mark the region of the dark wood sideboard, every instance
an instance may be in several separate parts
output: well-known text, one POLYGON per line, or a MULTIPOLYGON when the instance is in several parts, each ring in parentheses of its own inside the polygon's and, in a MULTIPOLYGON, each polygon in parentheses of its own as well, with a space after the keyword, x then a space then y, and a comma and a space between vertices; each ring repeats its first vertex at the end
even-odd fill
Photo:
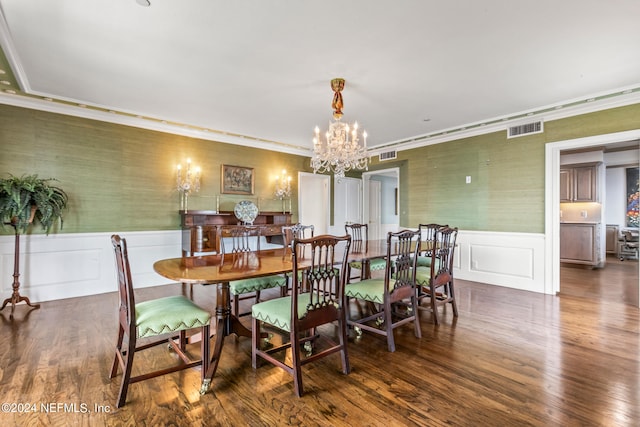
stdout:
MULTIPOLYGON (((180 211, 182 232, 182 256, 189 256, 195 253, 220 251, 220 239, 226 228, 242 224, 232 211, 223 211, 190 210, 186 211, 180 211)), ((262 226, 262 234, 269 240, 280 241, 282 233, 282 225, 291 225, 291 213, 275 212, 260 212, 252 224, 262 226)))

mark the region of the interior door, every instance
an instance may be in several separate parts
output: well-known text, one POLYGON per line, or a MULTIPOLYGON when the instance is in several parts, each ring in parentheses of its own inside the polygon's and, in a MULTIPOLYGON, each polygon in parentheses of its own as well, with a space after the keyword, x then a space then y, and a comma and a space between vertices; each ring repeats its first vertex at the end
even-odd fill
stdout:
POLYGON ((344 226, 346 222, 355 223, 362 223, 362 179, 345 177, 340 179, 334 178, 334 210, 333 233, 339 235, 344 235, 344 226))
POLYGON ((369 239, 380 239, 381 209, 381 184, 379 181, 371 180, 369 182, 369 213, 368 217, 369 233, 369 239))
POLYGON ((308 225, 314 225, 314 235, 328 234, 329 220, 329 191, 330 177, 326 175, 322 175, 300 172, 298 175, 298 196, 299 210, 298 221, 303 224, 308 225))

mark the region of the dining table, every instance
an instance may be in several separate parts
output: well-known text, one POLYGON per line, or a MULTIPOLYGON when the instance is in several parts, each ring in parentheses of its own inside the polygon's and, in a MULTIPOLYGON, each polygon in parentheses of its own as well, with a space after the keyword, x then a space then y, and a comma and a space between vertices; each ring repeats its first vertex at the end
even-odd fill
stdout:
MULTIPOLYGON (((186 284, 216 285, 216 301, 215 314, 217 322, 215 329, 215 340, 210 364, 203 381, 200 393, 203 394, 207 392, 217 369, 223 346, 225 336, 232 335, 251 337, 251 331, 241 323, 231 311, 231 300, 228 282, 292 272, 293 268, 291 248, 287 247, 250 252, 195 256, 187 256, 158 260, 153 267, 156 272, 167 279, 186 284)), ((371 259, 387 257, 387 239, 353 242, 346 262, 361 261, 364 268, 371 259)), ((299 259, 304 269, 305 263, 311 266, 311 259, 305 260, 304 256, 299 259)), ((341 259, 341 254, 335 253, 335 259, 341 259)))

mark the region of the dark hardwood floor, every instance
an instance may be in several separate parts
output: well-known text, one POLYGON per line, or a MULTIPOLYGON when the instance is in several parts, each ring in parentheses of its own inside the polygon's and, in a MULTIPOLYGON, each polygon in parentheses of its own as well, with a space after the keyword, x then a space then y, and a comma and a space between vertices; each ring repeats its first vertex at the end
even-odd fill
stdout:
MULTIPOLYGON (((26 306, 17 306, 15 319, 10 321, 8 309, 1 311, 0 383, 3 406, 0 426, 113 426, 204 425, 208 426, 313 425, 392 426, 415 425, 506 426, 637 426, 640 419, 640 319, 638 307, 630 304, 632 291, 626 290, 626 273, 634 274, 637 289, 637 261, 626 261, 615 267, 613 262, 602 271, 563 267, 561 295, 552 296, 457 280, 460 316, 455 320, 448 309, 440 326, 434 327, 428 312, 421 312, 422 339, 415 338, 411 324, 396 331, 397 352, 389 353, 384 339, 367 334, 350 342, 351 375, 339 374, 339 355, 305 366, 303 375, 305 394, 301 399, 294 396, 291 378, 281 370, 266 364, 253 371, 250 359, 250 339, 228 337, 213 387, 204 397, 199 395, 200 373, 192 369, 131 385, 127 403, 121 410, 115 407, 120 377, 109 380, 116 330, 116 293, 42 303, 41 309, 29 311, 26 306)), ((163 346, 137 357, 137 365, 159 365, 174 356, 163 346)), ((138 300, 180 293, 180 285, 138 289, 138 300)), ((215 295, 213 287, 194 287, 196 302, 213 307, 215 295)))

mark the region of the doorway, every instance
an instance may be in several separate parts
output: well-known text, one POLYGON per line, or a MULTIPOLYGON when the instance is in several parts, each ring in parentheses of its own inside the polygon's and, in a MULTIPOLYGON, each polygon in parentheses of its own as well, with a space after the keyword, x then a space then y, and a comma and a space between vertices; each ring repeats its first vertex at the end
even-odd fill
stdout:
MULTIPOLYGON (((627 141, 636 141, 640 139, 640 129, 628 131, 569 140, 546 144, 545 149, 545 199, 548 203, 545 203, 545 293, 554 294, 560 292, 560 244, 559 240, 560 232, 560 151, 617 144, 627 141)), ((638 302, 638 294, 640 294, 640 279, 638 279, 634 300, 638 302)))
POLYGON ((369 235, 371 239, 378 239, 385 238, 388 232, 394 232, 399 230, 399 202, 400 174, 399 168, 390 168, 386 169, 366 172, 362 173, 363 185, 363 222, 369 224, 369 235))

